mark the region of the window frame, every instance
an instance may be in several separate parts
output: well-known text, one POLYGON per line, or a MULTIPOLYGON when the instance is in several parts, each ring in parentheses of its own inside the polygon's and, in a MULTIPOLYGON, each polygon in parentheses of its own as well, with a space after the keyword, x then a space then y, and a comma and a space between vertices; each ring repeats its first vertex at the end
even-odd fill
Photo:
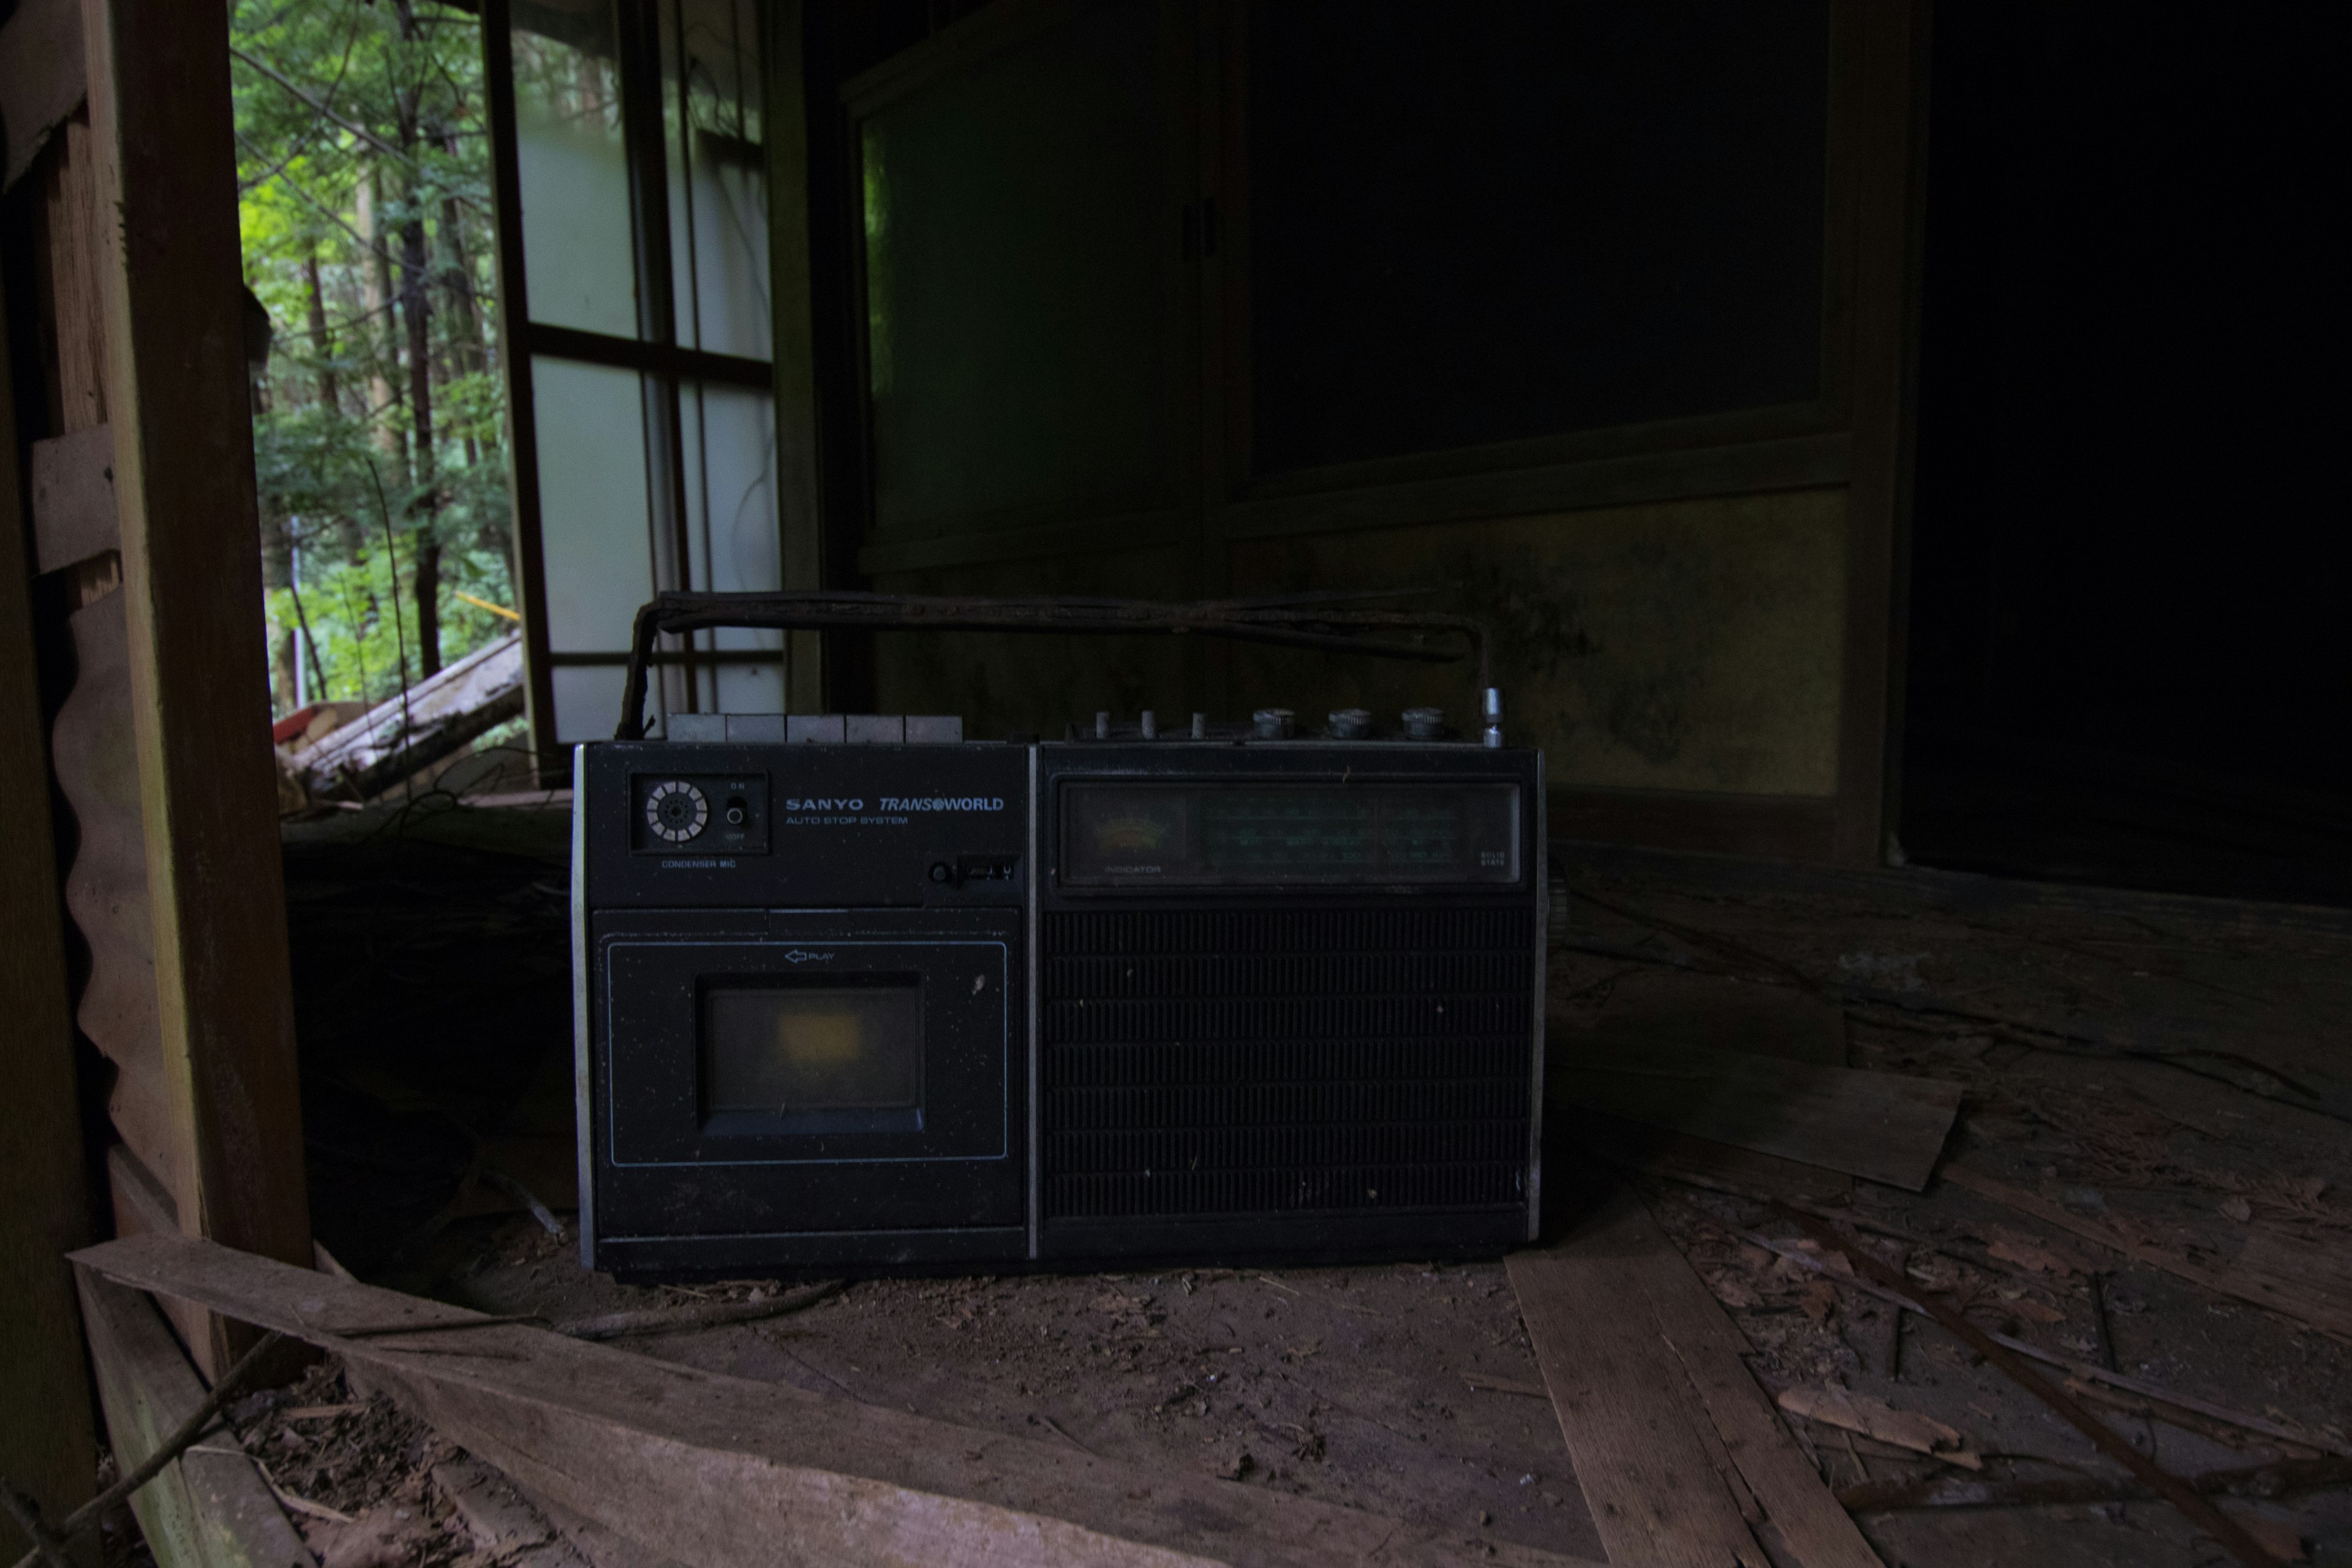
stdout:
MULTIPOLYGON (((558 736, 552 671, 560 667, 621 668, 628 663, 627 628, 618 628, 612 648, 557 651, 551 649, 533 368, 540 357, 637 372, 646 410, 647 531, 656 591, 689 581, 693 553, 684 447, 682 399, 689 384, 708 382, 776 397, 778 378, 772 362, 701 349, 678 342, 666 132, 660 0, 606 0, 614 21, 624 153, 627 167, 638 335, 629 337, 537 321, 530 317, 527 280, 510 0, 482 0, 480 11, 491 142, 500 332, 509 423, 514 554, 524 641, 527 718, 542 782, 556 785, 569 780, 570 763, 558 736)), ((722 664, 774 665, 789 690, 791 649, 720 649, 669 635, 653 657, 663 676, 656 689, 666 710, 698 711, 702 669, 722 664)), ((763 36, 754 45, 755 70, 766 92, 771 6, 757 7, 763 36)), ((778 562, 786 556, 783 495, 778 494, 778 562)))

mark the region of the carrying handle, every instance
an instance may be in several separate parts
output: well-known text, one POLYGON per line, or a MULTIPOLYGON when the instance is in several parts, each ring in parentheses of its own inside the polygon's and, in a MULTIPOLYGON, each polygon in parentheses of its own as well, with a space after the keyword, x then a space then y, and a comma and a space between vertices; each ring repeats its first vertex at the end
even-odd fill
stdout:
POLYGON ((1394 595, 1311 595, 1276 599, 1173 602, 1102 598, 993 598, 814 591, 760 593, 663 592, 636 614, 616 741, 643 740, 648 671, 658 636, 716 627, 787 630, 943 630, 1079 634, 1196 634, 1284 646, 1436 662, 1454 662, 1460 654, 1413 643, 1374 640, 1364 634, 1451 634, 1465 637, 1475 658, 1482 711, 1491 690, 1488 626, 1476 617, 1424 612, 1338 607, 1343 603, 1394 595))

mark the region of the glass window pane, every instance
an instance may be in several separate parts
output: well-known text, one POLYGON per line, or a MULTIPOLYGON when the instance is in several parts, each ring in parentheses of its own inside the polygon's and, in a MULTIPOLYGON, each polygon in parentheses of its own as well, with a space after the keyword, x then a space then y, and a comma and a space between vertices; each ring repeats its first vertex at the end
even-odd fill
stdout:
MULTIPOLYGON (((685 445, 690 546, 694 586, 719 591, 774 591, 782 586, 775 471, 776 428, 772 399, 765 393, 690 382, 681 388, 681 423, 685 445)), ((775 662, 719 664, 707 671, 700 686, 705 708, 741 713, 783 711, 782 633, 755 629, 722 628, 698 635, 698 647, 725 650, 775 650, 775 662)))
POLYGON ((517 134, 528 302, 533 321, 635 338, 638 333, 638 315, 612 0, 516 0, 512 12, 517 134))
POLYGON ((625 668, 617 664, 607 666, 558 666, 550 671, 555 710, 553 730, 557 744, 611 739, 621 717, 625 675, 625 668))
POLYGON ((1147 489, 1164 474, 1167 409, 1166 279, 1177 237, 1165 187, 1155 7, 1144 0, 1114 0, 877 110, 861 126, 877 524, 881 530, 1013 508, 1118 496, 1147 489))
POLYGON ((677 342, 713 352, 767 360, 772 353, 768 279, 768 212, 759 80, 758 9, 753 0, 664 0, 662 11, 665 111, 677 342))
POLYGON ((556 651, 625 651, 629 646, 636 609, 652 596, 654 579, 652 537, 649 526, 643 395, 637 373, 539 356, 531 367, 541 492, 541 528, 550 649, 556 651))
POLYGON ((1813 399, 1819 394, 1829 45, 1827 0, 1432 5, 1414 0, 1287 0, 1249 7, 1249 163, 1253 468, 1264 473, 1813 399))

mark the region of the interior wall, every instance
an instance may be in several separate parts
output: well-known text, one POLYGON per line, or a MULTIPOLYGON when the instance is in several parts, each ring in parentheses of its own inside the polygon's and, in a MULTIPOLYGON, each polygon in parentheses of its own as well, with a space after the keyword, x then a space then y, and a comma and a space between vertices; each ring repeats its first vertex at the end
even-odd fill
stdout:
MULTIPOLYGON (((1487 618, 1512 742, 1543 747, 1554 787, 1831 797, 1837 788, 1846 491, 1832 488, 1767 495, 1708 498, 1534 517, 1244 541, 1232 547, 1232 589, 1242 595, 1431 583, 1448 586, 1430 601, 1487 618)), ((1470 727, 1475 693, 1466 667, 1342 658, 1249 646, 1235 649, 1228 697, 1235 710, 1279 704, 1317 721, 1335 706, 1368 706, 1391 723, 1405 704, 1444 706, 1456 725, 1470 727)))
MULTIPOLYGON (((1387 436, 1328 432, 1253 455, 1286 427, 1254 404, 1295 383, 1265 312, 1316 291, 1272 293, 1251 247, 1275 245, 1248 129, 1268 114, 1251 6, 1162 0, 1160 90, 1171 107, 1161 234, 1146 223, 1095 264, 1167 268, 1150 353, 1097 331, 1014 355, 1009 380, 982 374, 962 394, 982 426, 1015 423, 1032 363, 1075 354, 1132 401, 1172 363, 1160 476, 944 512, 913 528, 888 509, 890 452, 945 450, 865 402, 908 395, 905 287, 908 212, 860 188, 866 123, 906 124, 908 97, 1007 71, 996 58, 1036 28, 1099 9, 1000 0, 840 86, 839 144, 852 210, 845 310, 865 336, 830 386, 829 498, 861 508, 856 568, 834 582, 889 591, 1180 596, 1435 587, 1412 604, 1488 617, 1513 740, 1546 748, 1557 832, 1855 861, 1877 858, 1898 470, 1915 46, 1906 10, 1831 4, 1812 223, 1819 226, 1819 379, 1777 371, 1777 405, 1720 407, 1710 383, 1630 381, 1583 414, 1490 395, 1468 432, 1410 408, 1417 343, 1356 354, 1406 375, 1380 403, 1387 436)), ((971 735, 1054 734, 1101 710, 1236 719, 1271 703, 1317 721, 1329 707, 1441 704, 1466 724, 1475 700, 1467 668, 1115 640, 899 637, 845 652, 831 700, 872 710, 962 712, 971 735)), ((1475 289, 1475 255, 1523 279, 1612 230, 1595 217, 1641 186, 1551 189, 1523 168, 1433 227, 1381 207, 1391 147, 1360 149, 1350 281, 1333 276, 1337 314, 1316 330, 1374 339, 1414 326, 1413 296, 1381 292, 1382 249, 1461 252, 1421 285, 1475 289)), ((1587 322, 1570 310, 1515 342, 1506 310, 1476 349, 1507 386, 1541 388, 1572 373, 1587 322)), ((1559 157, 1559 117, 1504 111, 1479 121, 1496 159, 1559 157)), ((1625 153, 1628 167, 1712 168, 1704 138, 1667 114, 1625 153)), ((1013 180, 992 221, 1054 226, 1045 180, 1013 180)), ((1412 112, 1444 125, 1447 98, 1478 85, 1465 55, 1412 112)), ((1327 123, 1341 102, 1290 127, 1346 165, 1349 139, 1327 123)), ((1644 242, 1689 247, 1704 214, 1669 211, 1644 242)), ((1597 76, 1594 92, 1683 91, 1671 70, 1645 88, 1597 76)), ((1748 112, 1799 142, 1803 122, 1761 102, 1748 112)), ((1608 48, 1664 48, 1635 17, 1608 48)), ((1806 220, 1776 211, 1739 220, 1783 235, 1806 220)), ((1033 88, 1022 111, 1054 123, 1052 95, 1033 88)), ((1087 429, 1067 418, 1022 429, 1025 439, 1087 429)), ((1511 11, 1542 28, 1557 18, 1537 6, 1511 11)), ((1145 178, 1150 155, 1131 152, 1128 179, 1145 178)), ((1444 159, 1397 177, 1444 176, 1444 159)), ((1672 288, 1643 308, 1673 313, 1672 288)), ((1736 50, 1706 68, 1737 73, 1736 50)))
POLYGON ((2329 401, 2314 395, 2316 309, 2329 290, 2311 196, 2330 175, 2320 16, 2280 8, 2200 13, 2065 2, 1943 6, 1937 11, 1922 315, 1920 402, 1902 845, 1914 860, 1972 869, 2223 893, 2352 901, 2352 730, 2340 721, 2352 661, 2343 632, 2352 554, 2317 459, 2336 433, 2329 401))
MULTIPOLYGON (((1146 707, 1185 715, 1205 701, 1197 661, 1182 639, 1165 637, 1102 637, 930 633, 881 635, 874 637, 874 707, 877 711, 960 715, 970 739, 1002 739, 1017 733, 1059 740, 1066 723, 1108 710, 1128 719, 1146 707)), ((1184 572, 1181 546, 1159 547, 889 574, 874 579, 879 591, 951 595, 1082 595, 1142 598, 1169 597, 1164 585, 1184 572)))

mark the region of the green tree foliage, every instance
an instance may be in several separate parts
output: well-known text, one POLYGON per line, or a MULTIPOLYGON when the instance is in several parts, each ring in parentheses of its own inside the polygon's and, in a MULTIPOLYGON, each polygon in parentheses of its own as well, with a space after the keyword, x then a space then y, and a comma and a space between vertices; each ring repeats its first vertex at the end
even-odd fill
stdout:
POLYGON ((512 622, 474 603, 514 604, 500 346, 496 339, 489 151, 478 20, 466 12, 420 0, 232 0, 231 19, 242 232, 247 284, 272 320, 273 351, 255 394, 255 435, 275 706, 283 714, 305 699, 379 700, 513 628, 512 622))

